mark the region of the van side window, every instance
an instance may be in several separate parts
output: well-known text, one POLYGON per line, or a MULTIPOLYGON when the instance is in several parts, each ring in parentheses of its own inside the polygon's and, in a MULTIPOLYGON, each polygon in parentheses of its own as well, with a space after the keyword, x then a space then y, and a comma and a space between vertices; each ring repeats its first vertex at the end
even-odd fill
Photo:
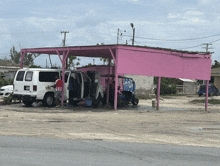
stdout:
POLYGON ((25 81, 32 81, 33 72, 27 72, 26 74, 25 81))
POLYGON ((58 76, 59 79, 59 72, 39 72, 39 81, 42 82, 55 82, 55 76, 58 76))
POLYGON ((17 75, 16 81, 23 81, 23 79, 25 71, 19 71, 17 75))

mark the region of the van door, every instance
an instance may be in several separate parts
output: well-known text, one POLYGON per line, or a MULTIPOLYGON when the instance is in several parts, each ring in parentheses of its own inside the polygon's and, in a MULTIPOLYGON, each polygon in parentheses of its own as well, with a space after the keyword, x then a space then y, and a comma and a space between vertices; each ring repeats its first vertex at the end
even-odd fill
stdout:
POLYGON ((85 98, 89 96, 90 91, 90 87, 91 81, 89 77, 87 77, 89 76, 85 74, 87 73, 82 72, 82 77, 83 79, 82 83, 83 81, 83 90, 84 90, 83 94, 83 98, 85 98))
POLYGON ((25 71, 23 70, 19 70, 21 71, 18 71, 15 77, 14 82, 14 89, 13 90, 14 94, 23 92, 24 90, 24 79, 25 71))
POLYGON ((65 72, 65 81, 64 94, 64 100, 68 100, 69 98, 69 87, 70 89, 69 84, 70 76, 71 72, 65 72))
POLYGON ((76 72, 76 79, 77 85, 76 83, 77 87, 76 85, 75 89, 77 92, 77 97, 78 99, 82 99, 83 97, 84 89, 84 85, 82 75, 82 73, 76 72))
POLYGON ((24 90, 25 94, 28 94, 33 93, 33 83, 32 79, 33 75, 33 71, 27 71, 25 75, 24 80, 25 81, 24 84, 24 90))

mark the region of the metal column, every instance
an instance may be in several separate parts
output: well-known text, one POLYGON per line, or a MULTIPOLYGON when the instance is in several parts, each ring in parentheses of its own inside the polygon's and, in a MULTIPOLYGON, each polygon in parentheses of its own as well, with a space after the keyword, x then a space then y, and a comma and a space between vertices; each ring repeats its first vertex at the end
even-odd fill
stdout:
POLYGON ((157 90, 157 110, 159 110, 159 103, 160 93, 160 89, 161 77, 158 77, 157 90))

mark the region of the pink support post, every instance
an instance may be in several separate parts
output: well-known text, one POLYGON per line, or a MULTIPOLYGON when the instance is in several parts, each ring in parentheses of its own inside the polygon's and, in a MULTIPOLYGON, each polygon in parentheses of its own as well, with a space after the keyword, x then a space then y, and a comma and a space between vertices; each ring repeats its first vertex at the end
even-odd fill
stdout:
POLYGON ((157 110, 159 110, 159 103, 160 93, 160 89, 161 77, 158 77, 157 91, 157 110))
POLYGON ((109 86, 110 72, 110 66, 111 58, 109 58, 108 68, 109 66, 108 72, 108 76, 107 89, 107 95, 106 100, 107 106, 109 103, 109 86))
POLYGON ((65 53, 63 50, 63 59, 62 59, 58 50, 56 50, 57 53, 59 57, 62 64, 62 88, 63 86, 62 91, 61 106, 63 106, 64 93, 65 83, 65 62, 64 61, 65 53))
POLYGON ((115 56, 116 60, 114 64, 115 72, 115 92, 114 105, 114 109, 117 110, 117 99, 118 85, 118 76, 117 69, 118 65, 117 60, 117 50, 116 53, 116 58, 115 56))
MULTIPOLYGON (((118 85, 118 75, 117 72, 115 72, 115 98, 114 98, 114 109, 117 110, 117 91, 119 90, 117 89, 118 86, 117 86, 118 85)), ((116 63, 115 66, 116 66, 116 63)), ((115 70, 115 71, 117 71, 115 70)), ((116 68, 117 68, 117 67, 116 68)))
POLYGON ((68 56, 69 52, 69 49, 67 52, 63 51, 63 59, 61 60, 62 66, 62 86, 63 84, 62 88, 63 86, 62 91, 61 106, 63 106, 64 96, 65 82, 65 74, 66 64, 66 60, 68 56))
POLYGON ((205 107, 205 111, 207 111, 208 105, 208 94, 209 84, 209 80, 206 80, 206 98, 205 107))
POLYGON ((22 70, 23 66, 23 60, 25 55, 25 51, 22 51, 21 49, 21 58, 20 67, 22 70))

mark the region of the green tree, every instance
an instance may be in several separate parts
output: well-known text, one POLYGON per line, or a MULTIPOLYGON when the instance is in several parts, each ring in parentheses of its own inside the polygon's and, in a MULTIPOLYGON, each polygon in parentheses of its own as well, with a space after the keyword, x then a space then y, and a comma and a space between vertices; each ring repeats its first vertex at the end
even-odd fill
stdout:
POLYGON ((19 64, 20 62, 20 52, 17 52, 15 48, 15 46, 12 46, 11 50, 10 48, 10 53, 9 57, 10 55, 10 60, 9 61, 13 63, 19 64))
POLYGON ((213 69, 213 68, 217 68, 220 67, 220 63, 216 60, 214 60, 214 64, 210 67, 213 69))
POLYGON ((71 68, 73 68, 80 65, 80 62, 78 62, 82 59, 75 57, 77 56, 73 56, 69 55, 68 58, 68 66, 69 70, 71 68))
MULTIPOLYGON (((9 61, 13 63, 20 64, 21 60, 21 53, 17 51, 16 52, 15 46, 12 46, 11 50, 10 48, 10 53, 9 57, 10 57, 9 61)), ((34 65, 34 59, 38 57, 40 54, 38 54, 26 53, 23 60, 23 64, 29 66, 34 65)))
MULTIPOLYGON (((181 81, 175 78, 167 78, 163 77, 161 78, 160 91, 160 95, 172 94, 176 94, 177 90, 176 89, 177 82, 178 84, 182 82, 181 81), (171 84, 171 88, 170 86, 171 84)), ((158 84, 158 77, 154 77, 154 84, 158 84)), ((157 94, 157 88, 155 91, 155 94, 157 94)))
POLYGON ((86 67, 95 66, 90 63, 86 64, 88 65, 81 66, 84 67, 86 67))

